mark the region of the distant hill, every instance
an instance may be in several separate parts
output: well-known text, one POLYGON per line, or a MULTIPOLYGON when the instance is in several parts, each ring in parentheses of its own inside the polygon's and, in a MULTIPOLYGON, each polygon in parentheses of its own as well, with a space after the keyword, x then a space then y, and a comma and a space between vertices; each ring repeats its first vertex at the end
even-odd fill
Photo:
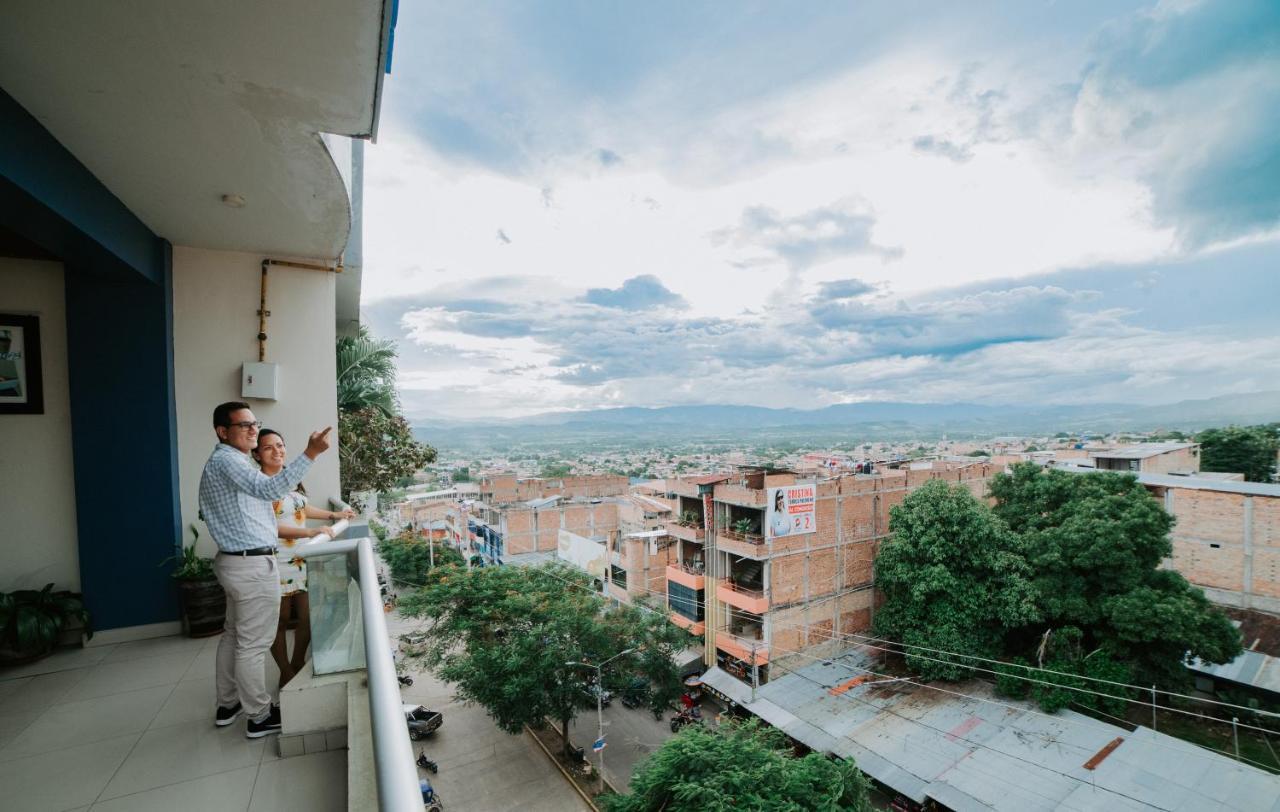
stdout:
POLYGON ((833 405, 816 410, 780 409, 740 405, 708 405, 647 408, 628 407, 577 412, 552 412, 511 420, 468 421, 414 420, 416 434, 439 445, 446 434, 450 445, 495 444, 553 440, 629 439, 633 440, 747 438, 747 434, 796 439, 812 436, 815 441, 836 432, 873 440, 942 433, 985 435, 1088 431, 1093 432, 1166 429, 1196 430, 1210 426, 1280 421, 1280 390, 1227 396, 1155 406, 1116 404, 1062 405, 872 402, 833 405))

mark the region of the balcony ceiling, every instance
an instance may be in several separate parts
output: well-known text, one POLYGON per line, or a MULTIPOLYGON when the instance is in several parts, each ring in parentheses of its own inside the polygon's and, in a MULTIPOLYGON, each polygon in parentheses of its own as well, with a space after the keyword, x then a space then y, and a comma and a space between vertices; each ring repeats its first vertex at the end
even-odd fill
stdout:
POLYGON ((71 0, 18 0, 0 5, 0 84, 155 233, 177 245, 332 259, 343 250, 350 227, 349 202, 341 178, 319 132, 366 137, 374 132, 383 52, 384 15, 391 0, 224 0, 199 3, 168 0, 113 0, 109 2, 75 2, 71 0), (242 197, 244 208, 232 208, 221 202, 224 194, 242 197))

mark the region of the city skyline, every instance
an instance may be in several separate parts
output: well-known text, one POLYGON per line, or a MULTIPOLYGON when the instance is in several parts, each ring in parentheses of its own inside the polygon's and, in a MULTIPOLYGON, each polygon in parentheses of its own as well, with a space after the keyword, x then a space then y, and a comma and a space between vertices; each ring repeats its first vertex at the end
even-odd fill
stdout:
POLYGON ((885 10, 809 6, 804 16, 763 5, 729 16, 713 5, 600 6, 402 8, 396 38, 411 41, 387 81, 388 109, 367 172, 365 321, 376 334, 399 341, 401 398, 409 417, 512 417, 565 409, 729 403, 805 409, 861 400, 1084 403, 1156 403, 1270 389, 1280 347, 1269 320, 1279 242, 1280 58, 1267 45, 1280 29, 1280 12, 1268 4, 1181 3, 946 6, 885 10))

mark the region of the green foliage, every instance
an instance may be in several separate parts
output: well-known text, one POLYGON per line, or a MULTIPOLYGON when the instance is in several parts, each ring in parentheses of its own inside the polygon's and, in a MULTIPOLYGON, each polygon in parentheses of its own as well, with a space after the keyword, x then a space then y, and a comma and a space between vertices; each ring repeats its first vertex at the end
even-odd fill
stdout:
POLYGON ((452 477, 453 483, 471 482, 472 480, 469 467, 460 467, 453 472, 452 477))
POLYGON ((416 586, 425 583, 431 568, 430 563, 434 555, 435 566, 461 566, 464 562, 462 555, 456 550, 437 541, 427 541, 409 529, 394 538, 380 541, 376 550, 387 566, 393 579, 400 583, 416 586))
POLYGON ((375 519, 370 519, 368 525, 377 540, 381 542, 386 540, 388 535, 386 527, 375 519))
POLYGON ((337 401, 339 411, 359 411, 369 408, 375 408, 388 418, 398 413, 395 392, 395 361, 397 354, 394 340, 373 338, 363 324, 355 337, 339 337, 336 343, 337 369, 337 401))
POLYGON ((1023 539, 1026 558, 1035 573, 1033 581, 1044 625, 1011 636, 1005 646, 1015 650, 1047 629, 1080 629, 1083 650, 1105 649, 1109 655, 1126 664, 1142 682, 1177 687, 1185 683, 1184 654, 1215 663, 1225 663, 1240 653, 1239 635, 1224 614, 1210 605, 1203 593, 1174 572, 1157 568, 1170 553, 1172 518, 1131 474, 1075 474, 1024 464, 994 478, 990 492, 996 499, 995 515, 1023 539))
POLYGON ((682 511, 679 516, 678 523, 683 526, 690 527, 701 527, 703 522, 699 514, 694 511, 682 511))
POLYGON ((428 576, 425 587, 401 599, 401 613, 431 620, 422 654, 425 664, 454 685, 458 697, 483 705, 501 729, 518 734, 525 724, 539 724, 548 716, 566 725, 582 707, 594 706, 589 689, 596 671, 573 663, 600 663, 631 648, 604 668, 604 687, 619 692, 638 676, 649 684, 651 704, 657 711, 667 707, 682 691, 673 656, 687 644, 687 634, 661 615, 628 607, 610 607, 592 587, 591 577, 577 569, 553 562, 536 568, 490 567, 476 569, 438 568, 428 576))
POLYGON ((732 528, 736 533, 744 535, 748 533, 753 533, 758 531, 756 523, 753 519, 744 517, 733 522, 732 528))
POLYGON ((419 443, 413 438, 408 423, 401 417, 388 415, 378 408, 369 407, 354 411, 339 411, 339 447, 343 500, 349 502, 353 491, 391 491, 400 477, 409 476, 436 459, 436 451, 433 447, 419 443))
POLYGON ((604 798, 606 812, 727 812, 731 810, 775 810, 779 812, 862 812, 870 810, 866 779, 852 762, 833 759, 814 752, 799 758, 792 755, 786 734, 753 720, 745 723, 727 722, 715 731, 692 725, 668 741, 637 768, 630 782, 630 793, 604 798))
POLYGON ((170 576, 177 580, 211 580, 215 578, 213 567, 213 559, 197 555, 196 550, 199 534, 195 525, 190 525, 193 536, 191 544, 183 548, 181 555, 174 555, 161 562, 160 567, 173 562, 177 564, 170 576))
POLYGON ((1029 665, 1024 657, 1016 657, 1008 664, 997 665, 992 669, 996 672, 995 685, 997 694, 1006 697, 1021 699, 1027 696, 1031 683, 1023 677, 1033 676, 1031 672, 1018 666, 1029 665))
POLYGON ((545 479, 560 479, 569 476, 572 471, 572 465, 567 462, 552 462, 544 465, 541 470, 540 476, 545 479))
MULTIPOLYGON (((970 655, 994 657, 1001 653, 1007 632, 1039 620, 1029 570, 1018 538, 966 489, 936 479, 919 488, 891 510, 890 528, 894 536, 884 544, 877 558, 877 583, 885 595, 885 605, 876 612, 876 630, 881 634, 907 644, 970 655)), ((968 662, 922 651, 923 656, 908 656, 908 665, 927 679, 961 679, 973 673, 968 662)))
POLYGON ((83 604, 81 594, 68 591, 53 591, 53 584, 49 583, 41 590, 20 590, 0 594, 0 647, 20 659, 45 653, 54 647, 63 629, 77 620, 84 625, 87 638, 92 636, 89 613, 83 604))
POLYGON ((1273 423, 1259 426, 1215 428, 1203 431, 1195 437, 1201 445, 1201 470, 1211 472, 1226 472, 1243 473, 1249 482, 1270 482, 1276 471, 1277 452, 1280 448, 1280 424, 1273 423))
MULTIPOLYGON (((1177 573, 1157 568, 1172 550, 1168 535, 1173 520, 1133 476, 1125 474, 1074 474, 1022 464, 991 481, 995 507, 989 509, 963 488, 934 480, 916 491, 891 511, 891 537, 877 558, 877 581, 887 600, 875 617, 879 633, 909 645, 995 659, 1026 658, 1068 675, 1059 677, 1036 671, 1028 675, 1052 685, 1028 684, 1032 696, 1048 711, 1074 703, 1110 714, 1123 709, 1119 701, 1070 690, 1087 684, 1076 675, 1176 688, 1186 684, 1185 656, 1194 656, 1215 664, 1229 661, 1241 652, 1239 637, 1230 621, 1177 573)), ((971 661, 919 650, 907 656, 908 666, 926 678, 959 679, 972 674, 971 661)), ((1022 669, 999 665, 996 688, 1006 695, 1019 696, 1029 689, 1016 687, 1022 669)))

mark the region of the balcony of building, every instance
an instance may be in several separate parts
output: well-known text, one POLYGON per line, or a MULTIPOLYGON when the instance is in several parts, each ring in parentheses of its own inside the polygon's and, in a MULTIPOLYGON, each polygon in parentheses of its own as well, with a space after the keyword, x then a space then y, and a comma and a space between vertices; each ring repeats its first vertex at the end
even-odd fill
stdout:
POLYGON ((738 559, 729 555, 725 555, 725 579, 720 582, 717 588, 717 597, 726 604, 760 616, 769 610, 769 600, 765 589, 764 570, 768 563, 750 559, 738 559))
POLYGON ((695 576, 677 568, 676 579, 672 578, 672 568, 668 567, 667 604, 673 622, 695 635, 703 635, 705 628, 705 597, 704 580, 701 575, 695 576), (691 585, 685 581, 686 577, 693 580, 691 585))
POLYGON ((687 522, 673 519, 665 522, 665 528, 668 534, 675 538, 692 543, 703 543, 706 537, 705 528, 700 519, 687 522))
POLYGON ((753 664, 757 666, 764 665, 769 662, 769 647, 760 638, 737 635, 720 629, 715 636, 717 649, 743 664, 749 666, 753 664))
POLYGON ((677 584, 687 588, 700 591, 705 589, 705 576, 704 571, 701 567, 683 563, 677 564, 673 563, 667 566, 666 573, 668 584, 677 584))

